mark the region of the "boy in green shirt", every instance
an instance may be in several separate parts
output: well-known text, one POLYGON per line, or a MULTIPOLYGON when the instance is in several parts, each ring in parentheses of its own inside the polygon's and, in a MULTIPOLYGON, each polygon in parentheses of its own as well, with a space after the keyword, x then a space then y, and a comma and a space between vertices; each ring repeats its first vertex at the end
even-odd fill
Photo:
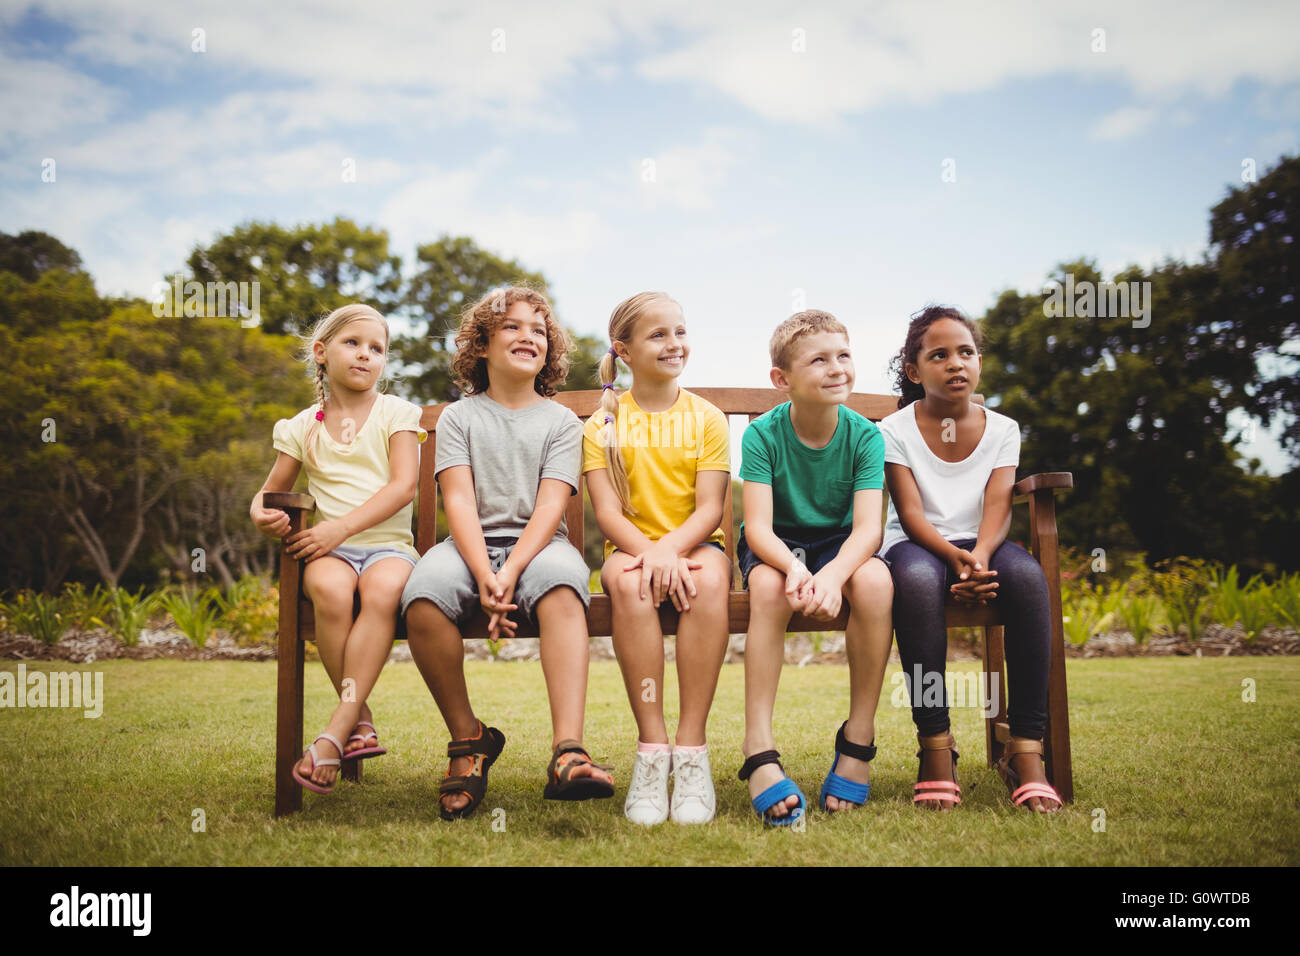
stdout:
POLYGON ((754 809, 768 824, 790 825, 806 811, 803 793, 784 773, 774 744, 773 713, 784 653, 786 628, 794 611, 828 622, 840 614, 842 600, 849 600, 846 646, 850 671, 850 713, 836 736, 834 761, 821 789, 820 806, 832 812, 861 805, 869 798, 869 762, 874 756, 874 721, 892 636, 892 583, 888 567, 875 554, 882 539, 883 439, 873 422, 843 406, 856 380, 845 327, 829 313, 809 309, 792 316, 776 328, 771 340, 771 381, 791 399, 750 423, 742 440, 743 524, 737 550, 742 576, 750 595, 750 615, 745 654, 746 704, 745 762, 738 776, 747 781, 754 809))

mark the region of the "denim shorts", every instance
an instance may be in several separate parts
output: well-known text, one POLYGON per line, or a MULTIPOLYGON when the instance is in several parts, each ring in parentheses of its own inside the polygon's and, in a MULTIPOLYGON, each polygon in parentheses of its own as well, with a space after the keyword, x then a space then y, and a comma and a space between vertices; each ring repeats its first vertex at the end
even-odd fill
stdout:
POLYGON ((327 556, 339 558, 349 564, 358 576, 379 561, 387 558, 398 557, 407 560, 413 567, 417 560, 405 551, 382 545, 369 547, 361 546, 341 546, 330 552, 327 556))
MULTIPOLYGON (((478 585, 453 540, 448 538, 425 552, 408 580, 401 598, 401 611, 404 615, 412 602, 419 599, 428 599, 454 623, 465 622, 480 605, 478 585)), ((532 619, 538 602, 556 587, 570 587, 587 607, 590 603, 589 581, 590 573, 583 557, 566 539, 552 539, 524 568, 516 584, 512 602, 518 606, 517 614, 532 619)), ((486 541, 488 558, 493 572, 499 571, 518 540, 491 538, 486 541)))
MULTIPOLYGON (((839 529, 828 533, 801 534, 797 537, 788 537, 777 531, 777 537, 798 556, 811 573, 815 574, 837 557, 842 546, 851 533, 851 529, 839 529)), ((742 586, 747 589, 749 574, 755 566, 763 563, 749 548, 742 528, 737 547, 737 557, 742 577, 742 586)))

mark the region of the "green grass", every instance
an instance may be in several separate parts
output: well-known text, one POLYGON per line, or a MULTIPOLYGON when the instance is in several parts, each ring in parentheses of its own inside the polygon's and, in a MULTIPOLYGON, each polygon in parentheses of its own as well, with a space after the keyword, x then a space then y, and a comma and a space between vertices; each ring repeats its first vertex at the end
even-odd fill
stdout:
MULTIPOLYGON (((1052 820, 1013 809, 996 773, 984 767, 983 723, 976 709, 953 710, 965 802, 951 815, 919 811, 909 803, 917 766, 909 711, 889 704, 897 666, 890 667, 878 720, 872 799, 864 810, 832 817, 814 810, 803 833, 761 828, 736 777, 743 720, 743 668, 725 666, 709 731, 720 816, 711 826, 636 828, 621 817, 635 734, 616 664, 592 665, 587 740, 597 760, 614 764, 618 793, 613 800, 571 805, 542 802, 540 794, 549 748, 549 717, 538 663, 466 664, 477 711, 507 734, 507 749, 491 774, 487 800, 473 819, 452 824, 438 819, 434 796, 445 767, 445 729, 413 664, 389 665, 371 699, 389 755, 368 762, 363 785, 341 782, 328 798, 306 793, 304 812, 278 821, 271 817, 275 664, 246 662, 110 661, 81 668, 104 671, 104 713, 97 721, 62 709, 0 709, 7 745, 0 752, 0 865, 200 865, 285 864, 922 865, 1293 865, 1300 861, 1300 802, 1297 797, 1300 660, 1257 658, 1069 661, 1076 802, 1052 820), (1242 702, 1242 678, 1255 680, 1256 703, 1242 702), (206 814, 206 833, 191 830, 196 807, 206 814), (1105 811, 1106 832, 1094 832, 1094 807, 1105 811)), ((777 735, 787 769, 813 800, 829 763, 832 738, 848 704, 845 667, 786 668, 779 697, 777 735)), ((313 733, 326 721, 332 697, 322 669, 308 666, 306 726, 313 733)), ((669 678, 668 710, 676 708, 676 682, 669 678)))

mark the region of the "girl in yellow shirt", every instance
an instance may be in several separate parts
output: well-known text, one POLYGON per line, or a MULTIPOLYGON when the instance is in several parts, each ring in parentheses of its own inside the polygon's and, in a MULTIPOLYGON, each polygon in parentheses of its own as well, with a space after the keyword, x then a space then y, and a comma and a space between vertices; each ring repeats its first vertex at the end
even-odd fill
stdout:
POLYGON ((725 416, 715 407, 676 384, 690 353, 681 306, 664 293, 646 292, 626 300, 614 310, 608 327, 612 347, 599 366, 605 398, 584 429, 584 469, 597 522, 607 541, 601 584, 612 601, 614 646, 639 732, 636 761, 624 813, 633 822, 654 826, 671 816, 678 823, 704 823, 714 818, 716 803, 706 745, 706 723, 728 641, 728 598, 732 574, 723 546, 723 505, 730 474, 728 430, 725 416), (681 705, 674 747, 669 745, 662 700, 664 653, 658 607, 668 599, 679 612, 676 655, 681 705), (631 389, 618 396, 615 389, 616 360, 622 360, 632 372, 631 389), (667 791, 670 773, 675 781, 671 802, 667 791))

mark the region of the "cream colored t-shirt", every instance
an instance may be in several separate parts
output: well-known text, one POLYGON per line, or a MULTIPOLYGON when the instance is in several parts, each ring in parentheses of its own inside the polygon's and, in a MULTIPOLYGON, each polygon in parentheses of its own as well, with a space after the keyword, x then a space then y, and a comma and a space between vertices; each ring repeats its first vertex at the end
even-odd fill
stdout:
MULTIPOLYGON (((699 471, 730 471, 727 419, 717 407, 682 388, 673 406, 662 412, 647 413, 639 408, 629 390, 619 396, 618 441, 627 468, 630 501, 637 514, 623 513, 652 542, 681 526, 696 511, 696 478, 699 471)), ((584 426, 583 473, 608 468, 602 437, 606 414, 599 407, 584 426)), ((725 539, 721 525, 707 540, 721 545, 725 539)), ((606 541, 606 558, 615 549, 606 541)))
MULTIPOLYGON (((380 394, 349 445, 333 440, 322 422, 317 430, 313 460, 307 455, 304 445, 309 426, 314 423, 319 406, 314 404, 290 419, 279 420, 274 426, 273 443, 276 450, 289 455, 301 463, 308 480, 308 493, 316 500, 318 521, 339 519, 364 504, 392 479, 389 458, 389 437, 396 432, 415 431, 420 444, 426 440, 427 432, 420 427, 421 408, 395 396, 380 394)), ((347 538, 344 545, 363 547, 391 546, 418 559, 411 531, 413 501, 384 521, 347 538)))

